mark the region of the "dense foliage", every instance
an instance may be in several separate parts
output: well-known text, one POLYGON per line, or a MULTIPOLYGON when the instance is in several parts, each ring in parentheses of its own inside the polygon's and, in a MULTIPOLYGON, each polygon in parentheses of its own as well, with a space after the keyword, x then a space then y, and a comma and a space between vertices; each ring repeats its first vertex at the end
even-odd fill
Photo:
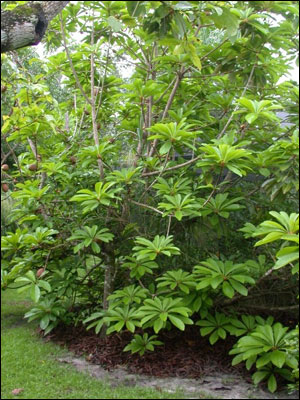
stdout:
MULTIPOLYGON (((291 62, 298 59, 298 1, 251 1, 233 2, 211 1, 88 1, 70 3, 47 31, 47 59, 41 58, 30 48, 2 56, 2 207, 7 210, 2 220, 2 289, 29 290, 35 305, 25 316, 30 320, 38 319, 46 335, 59 323, 72 324, 83 323, 102 335, 129 329, 134 339, 124 350, 142 354, 162 344, 157 338, 159 331, 175 327, 183 331, 186 325, 200 325, 199 335, 207 336, 211 345, 231 334, 239 338, 232 350, 234 364, 245 361, 248 369, 253 368, 255 384, 267 379, 269 391, 275 392, 277 375, 292 380, 299 362, 291 347, 295 348, 297 309, 299 223, 298 206, 298 85, 292 80, 278 80, 289 71, 291 62), (81 42, 74 40, 79 31, 81 42)), ((2 2, 4 7, 15 7, 18 2, 2 2)))

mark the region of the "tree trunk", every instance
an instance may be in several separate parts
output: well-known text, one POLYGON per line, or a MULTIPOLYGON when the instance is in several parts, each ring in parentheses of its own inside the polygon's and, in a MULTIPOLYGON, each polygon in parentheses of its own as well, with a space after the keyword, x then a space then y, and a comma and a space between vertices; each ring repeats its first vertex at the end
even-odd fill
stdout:
POLYGON ((48 24, 70 1, 44 1, 38 2, 30 1, 24 5, 18 6, 11 10, 1 11, 1 53, 28 46, 37 45, 42 39, 46 31, 48 24))
MULTIPOLYGON (((114 290, 114 284, 116 267, 115 260, 114 248, 109 244, 103 243, 102 248, 102 254, 104 258, 106 266, 105 270, 104 279, 103 299, 102 304, 103 310, 108 310, 109 306, 109 302, 108 298, 114 290)), ((100 332, 100 337, 102 338, 106 336, 107 325, 104 323, 100 332)))

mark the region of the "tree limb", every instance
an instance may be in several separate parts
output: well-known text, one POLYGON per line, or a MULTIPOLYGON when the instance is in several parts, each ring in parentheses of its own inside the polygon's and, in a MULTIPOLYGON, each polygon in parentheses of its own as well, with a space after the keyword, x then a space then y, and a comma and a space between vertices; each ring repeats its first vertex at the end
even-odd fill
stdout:
POLYGON ((41 2, 37 1, 29 1, 25 4, 16 7, 12 10, 1 10, 1 53, 29 46, 36 45, 41 42, 49 23, 70 1, 45 1, 41 2))
MULTIPOLYGON (((163 170, 164 173, 169 171, 174 170, 179 168, 184 167, 193 163, 199 160, 202 156, 198 156, 188 161, 181 164, 176 165, 172 167, 167 168, 163 170)), ((154 175, 161 174, 162 171, 155 171, 151 172, 148 172, 144 173, 141 175, 142 177, 146 176, 150 176, 154 175)))
POLYGON ((62 17, 60 14, 60 24, 63 41, 67 57, 73 74, 76 82, 77 86, 84 97, 88 103, 89 104, 91 105, 92 103, 90 99, 89 99, 82 86, 80 83, 78 76, 73 64, 68 47, 67 46, 66 38, 63 23, 62 17))

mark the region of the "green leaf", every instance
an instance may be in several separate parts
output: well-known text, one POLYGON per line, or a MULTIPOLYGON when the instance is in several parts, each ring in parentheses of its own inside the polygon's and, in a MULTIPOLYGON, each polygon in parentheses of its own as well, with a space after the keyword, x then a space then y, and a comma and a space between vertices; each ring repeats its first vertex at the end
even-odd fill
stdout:
POLYGON ((280 239, 283 234, 282 232, 272 232, 268 234, 267 235, 264 239, 263 239, 257 242, 256 242, 254 246, 258 246, 272 242, 277 240, 280 239))
POLYGON ((122 28, 122 23, 114 17, 112 16, 111 16, 107 18, 107 22, 112 29, 116 32, 119 32, 122 28))
POLYGON ((46 281, 44 280, 40 280, 38 283, 38 285, 42 287, 44 289, 49 292, 51 292, 51 288, 50 284, 46 281))
POLYGON ((155 333, 157 333, 163 328, 164 322, 160 319, 156 319, 153 325, 153 330, 154 328, 155 333))
POLYGON ((125 325, 125 321, 120 321, 114 325, 114 329, 118 332, 121 331, 121 330, 124 326, 125 325))
POLYGON ((40 327, 43 331, 44 330, 48 327, 50 320, 48 315, 46 315, 41 319, 40 323, 40 327))
POLYGON ((176 211, 175 214, 174 214, 177 220, 181 221, 182 217, 183 217, 183 213, 180 211, 176 211))
POLYGON ((225 296, 230 297, 228 298, 232 298, 234 295, 234 289, 232 287, 229 283, 230 282, 224 281, 222 285, 222 290, 225 296))
POLYGON ((142 5, 142 1, 126 1, 126 4, 129 15, 133 17, 137 17, 145 13, 146 11, 146 9, 144 5, 142 5))
POLYGON ((206 336, 206 335, 211 333, 214 329, 215 331, 215 326, 209 326, 211 327, 201 328, 200 330, 201 336, 206 336))
POLYGON ((169 319, 172 323, 174 325, 179 329, 183 331, 184 331, 185 327, 184 323, 177 317, 176 317, 173 315, 169 315, 168 317, 169 319))
POLYGON ((226 331, 222 328, 218 328, 217 332, 220 338, 225 339, 226 337, 226 331))
POLYGON ((196 51, 195 47, 191 44, 188 45, 189 54, 190 58, 193 63, 198 69, 200 72, 202 68, 202 65, 200 59, 197 54, 196 51))
POLYGON ((216 343, 218 341, 219 337, 217 330, 215 331, 210 335, 209 340, 210 344, 212 345, 216 343))
POLYGON ((36 277, 33 271, 28 271, 26 274, 26 275, 33 283, 36 282, 36 277))
POLYGON ((179 33, 179 34, 181 38, 185 35, 186 31, 186 25, 185 21, 183 17, 179 12, 175 12, 174 15, 174 19, 176 23, 176 28, 179 33))
POLYGON ((250 113, 246 115, 245 118, 248 123, 251 124, 256 121, 259 116, 259 114, 255 113, 250 113))
POLYGON ((131 321, 127 321, 126 323, 126 327, 129 331, 133 333, 135 330, 135 326, 131 321))
POLYGON ((33 301, 37 303, 40 297, 40 290, 38 286, 39 285, 32 285, 31 289, 30 290, 30 295, 33 301))
POLYGON ((281 367, 284 365, 286 358, 286 353, 285 353, 281 351, 277 350, 272 352, 270 358, 273 364, 279 368, 283 368, 281 367))
MULTIPOLYGON (((21 293, 25 291, 30 289, 31 288, 31 284, 28 284, 28 285, 18 288, 17 291, 19 293, 21 293)), ((17 281, 16 279, 15 281, 17 281)))
POLYGON ((167 142, 163 144, 159 151, 160 154, 162 155, 168 153, 168 152, 171 148, 172 147, 172 143, 171 142, 167 142))
POLYGON ((253 356, 248 358, 245 365, 247 370, 249 371, 254 363, 255 363, 256 359, 257 356, 255 355, 253 356))
POLYGON ((230 284, 231 284, 234 289, 235 290, 239 293, 244 296, 246 296, 248 295, 248 291, 247 288, 236 280, 232 279, 229 279, 230 284))
POLYGON ((256 385, 268 376, 269 372, 270 371, 266 371, 264 370, 262 371, 257 371, 252 375, 253 383, 256 385))
POLYGON ((270 362, 271 358, 271 353, 267 353, 258 358, 257 362, 256 363, 256 368, 258 369, 264 366, 270 362))
POLYGON ((276 391, 277 387, 277 382, 275 377, 273 373, 269 378, 268 381, 268 388, 271 393, 274 393, 276 391))
POLYGON ((239 22, 238 18, 234 15, 226 8, 222 7, 221 9, 223 10, 222 14, 220 15, 217 13, 212 15, 211 18, 215 23, 216 27, 220 29, 225 28, 227 28, 227 35, 230 37, 236 35, 239 26, 239 22))
POLYGON ((161 312, 159 316, 162 321, 166 322, 166 321, 168 317, 168 313, 166 312, 161 312))
POLYGON ((238 364, 243 361, 243 355, 241 354, 239 354, 233 358, 232 362, 232 366, 234 366, 238 364))
POLYGON ((210 283, 212 288, 215 289, 218 287, 221 282, 223 282, 223 277, 218 275, 219 276, 217 276, 213 278, 212 278, 210 283))
POLYGON ((260 168, 259 170, 260 174, 261 174, 266 177, 268 177, 271 173, 269 169, 265 168, 260 168))
POLYGON ((187 1, 180 1, 172 7, 174 8, 172 9, 177 10, 189 10, 193 8, 192 4, 191 4, 187 1))
POLYGON ((292 253, 284 255, 284 256, 279 257, 274 266, 274 269, 278 269, 299 259, 299 253, 297 252, 292 252, 292 253))
POLYGON ((296 357, 287 356, 286 359, 286 365, 293 369, 297 369, 298 367, 298 361, 296 357))

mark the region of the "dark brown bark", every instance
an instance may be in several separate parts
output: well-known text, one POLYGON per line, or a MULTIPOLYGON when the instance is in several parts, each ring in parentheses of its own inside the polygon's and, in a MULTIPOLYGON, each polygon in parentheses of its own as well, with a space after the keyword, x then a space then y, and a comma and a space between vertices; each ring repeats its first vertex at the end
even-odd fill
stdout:
MULTIPOLYGON (((109 302, 108 298, 112 293, 114 289, 114 281, 115 263, 113 251, 110 247, 109 245, 104 244, 104 250, 102 253, 104 257, 106 265, 105 272, 104 281, 103 300, 102 307, 103 305, 103 310, 108 310, 109 306, 109 302)), ((101 338, 105 337, 107 328, 107 324, 104 324, 100 332, 100 336, 101 338)))
POLYGON ((49 23, 70 1, 45 1, 40 2, 36 1, 30 1, 27 3, 17 7, 12 10, 1 10, 1 53, 29 46, 37 45, 42 39, 49 23))

